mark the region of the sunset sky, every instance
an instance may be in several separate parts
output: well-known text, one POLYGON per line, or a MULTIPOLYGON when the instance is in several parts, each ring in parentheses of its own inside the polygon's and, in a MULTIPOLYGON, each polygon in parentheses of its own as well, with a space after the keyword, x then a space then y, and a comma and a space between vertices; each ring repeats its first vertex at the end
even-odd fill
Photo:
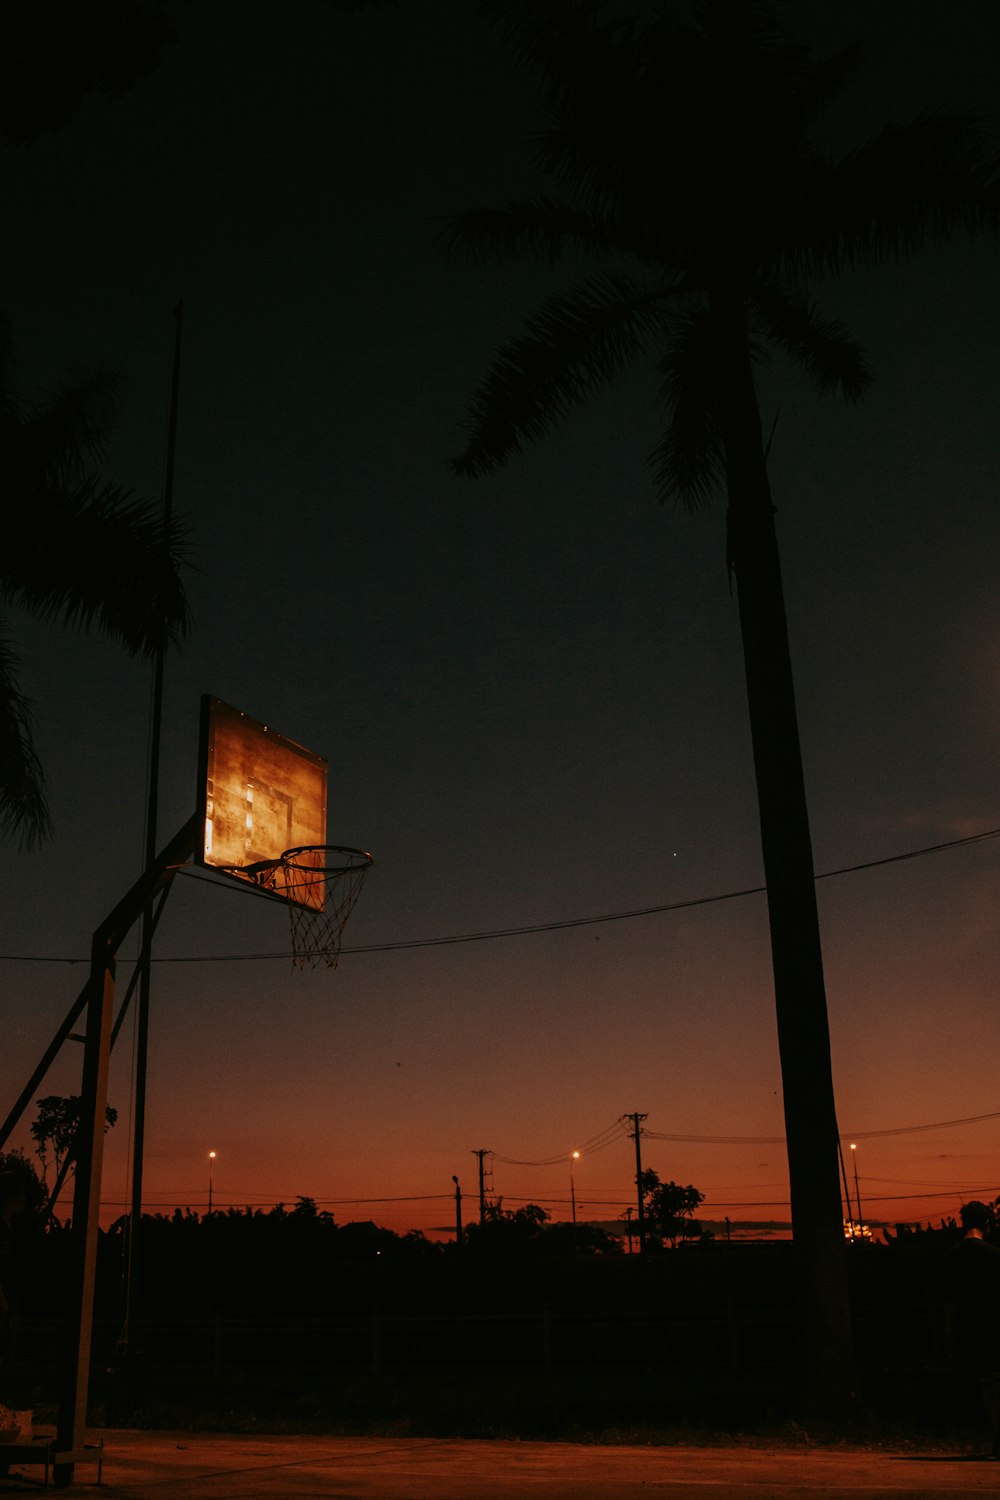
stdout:
MULTIPOLYGON (((175 303, 185 307, 175 506, 189 525, 195 634, 167 662, 161 832, 166 840, 195 810, 199 696, 210 692, 329 759, 329 839, 373 850, 376 861, 336 970, 291 973, 286 912, 188 872, 177 878, 156 940, 145 1193, 148 1209, 205 1208, 212 1149, 215 1205, 269 1205, 309 1194, 342 1221, 371 1217, 396 1231, 449 1225, 455 1173, 474 1213, 478 1148, 491 1152, 490 1192, 570 1217, 570 1153, 579 1216, 614 1220, 633 1200, 634 1150, 618 1118, 645 1112, 644 1165, 705 1192, 705 1218, 784 1221, 788 1195, 764 896, 758 835, 736 610, 725 573, 723 500, 694 516, 659 506, 643 461, 658 436, 653 380, 637 375, 485 481, 451 477, 465 406, 494 349, 573 268, 454 266, 435 242, 441 215, 540 187, 524 137, 539 121, 535 101, 468 0, 422 0, 346 13, 320 0, 296 0, 276 37, 269 7, 175 5, 179 42, 119 103, 91 100, 71 127, 24 150, 0 149, 5 219, 0 268, 24 395, 40 395, 75 368, 101 363, 121 372, 122 404, 112 470, 141 496, 161 495, 175 303)), ((956 244, 816 290, 869 348, 877 381, 859 409, 817 398, 778 365, 762 381, 817 866, 840 1127, 854 1141, 865 1213, 925 1223, 1000 1190, 1000 841, 989 838, 903 862, 876 862, 999 829, 1000 267, 995 244, 956 244)), ((5 1112, 83 983, 90 936, 142 867, 150 672, 111 645, 6 614, 2 633, 18 642, 51 791, 56 837, 38 853, 0 850, 0 1078, 5 1112)), ((867 63, 831 127, 838 142, 938 102, 997 104, 1000 11, 992 0, 818 3, 791 8, 820 49, 868 35, 867 63)), ((113 1061, 104 1219, 126 1203, 132 1056, 127 1025, 113 1061)), ((81 1049, 71 1043, 40 1092, 77 1092, 81 1049)))

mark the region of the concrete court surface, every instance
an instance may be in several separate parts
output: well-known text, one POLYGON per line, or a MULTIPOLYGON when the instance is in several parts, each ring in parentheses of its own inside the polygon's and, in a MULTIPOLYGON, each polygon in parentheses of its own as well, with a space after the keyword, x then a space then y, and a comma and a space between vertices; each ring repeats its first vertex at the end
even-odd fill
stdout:
MULTIPOLYGON (((832 1500, 915 1500, 919 1497, 980 1497, 1000 1493, 1000 1463, 977 1457, 858 1450, 609 1446, 539 1442, 203 1434, 110 1430, 91 1434, 105 1440, 102 1486, 95 1490, 96 1464, 80 1463, 65 1494, 112 1500, 321 1500, 548 1500, 657 1500, 667 1496, 690 1500, 795 1500, 827 1496, 832 1500)), ((0 1478, 0 1497, 40 1492, 43 1470, 15 1465, 7 1479, 0 1478)))

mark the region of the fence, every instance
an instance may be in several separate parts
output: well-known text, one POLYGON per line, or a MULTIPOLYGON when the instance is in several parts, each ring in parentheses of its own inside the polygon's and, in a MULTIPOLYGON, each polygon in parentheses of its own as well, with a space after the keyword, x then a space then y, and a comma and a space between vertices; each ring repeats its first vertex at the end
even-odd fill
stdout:
MULTIPOLYGON (((302 1379, 320 1382, 354 1375, 389 1376, 488 1374, 551 1377, 587 1371, 653 1373, 693 1378, 725 1375, 786 1374, 794 1365, 795 1325, 789 1310, 744 1309, 733 1306, 643 1315, 540 1310, 518 1314, 416 1314, 382 1310, 354 1316, 262 1318, 216 1317, 143 1319, 140 1344, 147 1374, 185 1380, 272 1377, 293 1372, 302 1379)), ((931 1302, 861 1312, 854 1321, 860 1363, 870 1368, 912 1368, 940 1365, 942 1342, 937 1311, 931 1302)), ((64 1331, 59 1320, 35 1318, 18 1322, 8 1367, 38 1379, 57 1374, 64 1331)), ((100 1319, 94 1325, 93 1357, 96 1370, 114 1363, 121 1325, 100 1319)))

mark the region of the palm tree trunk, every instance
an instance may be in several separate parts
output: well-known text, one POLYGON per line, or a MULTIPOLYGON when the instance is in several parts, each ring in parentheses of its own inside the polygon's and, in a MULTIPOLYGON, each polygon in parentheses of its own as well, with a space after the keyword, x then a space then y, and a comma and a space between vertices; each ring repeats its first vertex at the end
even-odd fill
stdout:
POLYGON ((853 1358, 838 1157, 838 1133, 814 870, 777 540, 745 327, 740 311, 738 327, 728 341, 722 420, 726 454, 729 562, 736 579, 767 895, 799 1299, 803 1368, 813 1400, 828 1406, 846 1402, 853 1389, 853 1358))

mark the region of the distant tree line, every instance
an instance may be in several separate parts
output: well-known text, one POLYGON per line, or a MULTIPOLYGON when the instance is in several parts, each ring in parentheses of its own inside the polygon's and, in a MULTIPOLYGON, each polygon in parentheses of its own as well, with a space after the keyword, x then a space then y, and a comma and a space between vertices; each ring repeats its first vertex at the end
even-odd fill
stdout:
MULTIPOLYGON (((664 1180, 649 1168, 640 1179, 644 1220, 643 1257, 624 1255, 624 1235, 607 1226, 586 1222, 553 1222, 544 1207, 530 1203, 511 1209, 498 1199, 464 1227, 462 1238, 434 1241, 418 1230, 400 1235, 369 1221, 340 1224, 309 1195, 267 1209, 237 1206, 202 1214, 189 1208, 142 1216, 141 1257, 142 1310, 149 1316, 225 1314, 252 1317, 340 1313, 381 1304, 412 1307, 505 1305, 511 1307, 578 1299, 600 1284, 602 1297, 614 1285, 629 1286, 640 1301, 649 1295, 642 1269, 647 1263, 660 1297, 701 1284, 706 1298, 718 1296, 721 1254, 673 1256, 680 1245, 711 1248, 712 1235, 695 1215, 705 1196, 697 1187, 664 1180), (627 1276, 610 1275, 615 1262, 627 1276)), ((11 1223, 17 1271, 11 1300, 29 1316, 65 1313, 72 1228, 50 1211, 48 1174, 65 1177, 79 1120, 79 1101, 75 1096, 41 1098, 31 1132, 42 1174, 23 1152, 0 1153, 0 1177, 15 1178, 23 1188, 24 1206, 11 1223)), ((97 1292, 97 1314, 113 1318, 123 1307, 130 1224, 126 1214, 100 1234, 97 1292)), ((883 1235, 893 1260, 918 1267, 960 1232, 952 1218, 918 1232, 901 1227, 883 1235)), ((769 1271, 761 1284, 772 1298, 788 1294, 769 1271)), ((116 1122, 115 1110, 108 1109, 108 1129, 116 1122)), ((629 1237, 637 1251, 634 1219, 629 1237)))

